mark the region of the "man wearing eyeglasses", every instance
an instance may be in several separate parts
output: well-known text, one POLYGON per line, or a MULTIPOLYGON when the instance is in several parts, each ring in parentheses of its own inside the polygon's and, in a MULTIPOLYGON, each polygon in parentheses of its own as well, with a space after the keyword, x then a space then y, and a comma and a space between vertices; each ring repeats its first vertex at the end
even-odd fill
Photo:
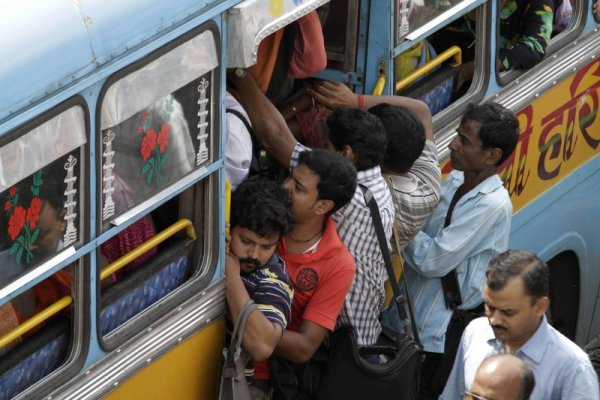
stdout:
POLYGON ((531 368, 524 362, 516 356, 508 354, 498 354, 487 357, 477 370, 471 389, 466 392, 463 397, 464 400, 527 400, 529 399, 535 385, 535 379, 531 368))
POLYGON ((549 324, 545 315, 549 305, 549 270, 545 263, 534 254, 523 250, 508 250, 490 261, 486 274, 486 282, 484 288, 485 317, 476 319, 467 326, 462 338, 450 377, 440 399, 458 400, 469 386, 473 392, 476 387, 476 371, 484 359, 490 355, 502 353, 512 354, 521 359, 531 367, 537 383, 530 398, 532 400, 589 400, 600 399, 598 382, 598 378, 586 353, 549 324))

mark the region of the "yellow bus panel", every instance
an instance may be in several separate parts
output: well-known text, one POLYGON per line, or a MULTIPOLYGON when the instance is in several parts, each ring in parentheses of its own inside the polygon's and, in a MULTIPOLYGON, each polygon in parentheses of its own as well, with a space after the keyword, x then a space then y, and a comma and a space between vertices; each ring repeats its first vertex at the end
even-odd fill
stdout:
POLYGON ((191 399, 200 400, 213 400, 217 398, 222 351, 224 345, 225 331, 224 317, 212 323, 165 354, 111 392, 106 398, 110 400, 127 400, 141 398, 148 400, 156 399, 183 400, 191 399))

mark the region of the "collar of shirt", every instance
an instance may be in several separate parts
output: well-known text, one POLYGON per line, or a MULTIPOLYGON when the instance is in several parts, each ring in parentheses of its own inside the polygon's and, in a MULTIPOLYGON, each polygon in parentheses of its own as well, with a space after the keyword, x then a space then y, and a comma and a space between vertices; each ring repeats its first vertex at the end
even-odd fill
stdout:
MULTIPOLYGON (((545 315, 544 314, 542 321, 533 336, 530 337, 517 351, 518 354, 522 354, 537 364, 541 362, 546 350, 549 340, 549 326, 545 315)), ((487 331, 488 335, 487 342, 497 349, 501 349, 504 353, 504 348, 503 344, 500 340, 496 339, 491 328, 487 331)))
MULTIPOLYGON (((503 183, 498 174, 494 174, 481 182, 462 197, 466 200, 473 197, 479 193, 487 194, 492 192, 503 186, 503 183)), ((448 184, 455 189, 451 192, 453 193, 463 184, 464 180, 464 175, 462 171, 452 171, 448 177, 449 181, 448 184)))
POLYGON ((375 167, 365 170, 361 171, 357 173, 357 183, 365 183, 369 181, 377 179, 381 179, 381 170, 379 166, 375 166, 375 167))

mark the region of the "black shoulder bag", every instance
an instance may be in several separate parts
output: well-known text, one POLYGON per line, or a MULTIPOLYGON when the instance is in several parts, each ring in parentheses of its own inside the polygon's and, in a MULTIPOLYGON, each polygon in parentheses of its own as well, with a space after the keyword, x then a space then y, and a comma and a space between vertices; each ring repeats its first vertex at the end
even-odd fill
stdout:
POLYGON ((422 359, 416 325, 412 313, 407 290, 406 297, 401 294, 398 283, 394 277, 391 258, 378 207, 372 194, 366 187, 360 185, 370 210, 387 271, 394 294, 394 301, 404 325, 404 332, 394 334, 382 333, 376 345, 368 346, 358 346, 354 332, 351 328, 343 328, 335 331, 330 338, 330 352, 325 371, 323 371, 315 398, 331 400, 340 399, 416 399, 419 387, 420 369, 422 359), (407 305, 411 316, 410 322, 406 310, 407 305))

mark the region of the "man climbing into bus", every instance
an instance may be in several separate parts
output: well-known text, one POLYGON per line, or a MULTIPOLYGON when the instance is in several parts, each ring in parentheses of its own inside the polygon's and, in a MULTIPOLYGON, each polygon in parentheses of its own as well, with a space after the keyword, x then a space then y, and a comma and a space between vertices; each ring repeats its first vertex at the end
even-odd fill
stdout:
MULTIPOLYGON (((293 221, 290 202, 285 193, 275 181, 255 177, 241 183, 236 191, 232 193, 231 214, 231 236, 225 265, 226 279, 226 296, 231 319, 235 320, 246 302, 251 298, 257 305, 258 309, 249 316, 242 340, 242 348, 256 361, 265 360, 271 355, 290 319, 293 290, 283 259, 276 253, 276 247, 280 239, 290 231, 293 221)), ((250 384, 251 394, 256 389, 250 384)))
MULTIPOLYGON (((357 187, 350 203, 338 210, 333 216, 339 236, 353 256, 356 263, 356 274, 339 320, 339 325, 352 325, 357 335, 358 343, 366 345, 375 343, 381 331, 381 326, 378 318, 384 302, 384 286, 386 272, 370 211, 365 202, 362 191, 357 187)), ((357 183, 366 186, 373 194, 378 205, 386 236, 391 237, 394 214, 394 208, 390 192, 381 173, 379 165, 383 159, 387 140, 383 126, 378 118, 361 109, 338 109, 327 118, 327 126, 329 131, 325 148, 340 153, 354 164, 358 172, 357 183)), ((236 69, 234 83, 249 115, 258 140, 279 162, 285 168, 297 166, 299 154, 309 149, 298 142, 290 131, 283 117, 261 92, 251 76, 246 76, 246 70, 236 69)))
POLYGON ((512 206, 509 195, 497 173, 497 169, 512 153, 517 143, 519 132, 518 120, 511 111, 495 103, 481 105, 470 104, 465 111, 456 136, 449 145, 451 165, 455 170, 443 181, 440 203, 424 227, 406 247, 402 254, 405 261, 405 273, 425 354, 421 379, 421 399, 436 398, 442 390, 451 368, 458 342, 468 319, 481 314, 483 298, 482 294, 485 269, 490 259, 507 249, 512 213, 512 206))
POLYGON ((484 289, 485 309, 486 317, 478 318, 469 324, 463 335, 449 380, 441 399, 460 399, 466 387, 475 386, 474 378, 475 372, 485 358, 492 354, 504 353, 513 354, 527 363, 532 368, 536 383, 530 400, 557 400, 561 399, 578 400, 600 399, 598 378, 586 353, 548 323, 546 316, 550 300, 549 270, 545 263, 534 254, 523 250, 509 250, 491 260, 487 269, 484 289))
POLYGON ((390 185, 395 207, 395 217, 399 238, 399 243, 402 248, 420 231, 438 204, 441 184, 441 174, 434 139, 431 113, 427 105, 419 100, 401 96, 376 96, 355 94, 343 83, 331 81, 323 81, 312 86, 309 92, 317 102, 332 110, 344 107, 363 107, 381 120, 386 132, 388 143, 381 167, 385 177, 390 185))

